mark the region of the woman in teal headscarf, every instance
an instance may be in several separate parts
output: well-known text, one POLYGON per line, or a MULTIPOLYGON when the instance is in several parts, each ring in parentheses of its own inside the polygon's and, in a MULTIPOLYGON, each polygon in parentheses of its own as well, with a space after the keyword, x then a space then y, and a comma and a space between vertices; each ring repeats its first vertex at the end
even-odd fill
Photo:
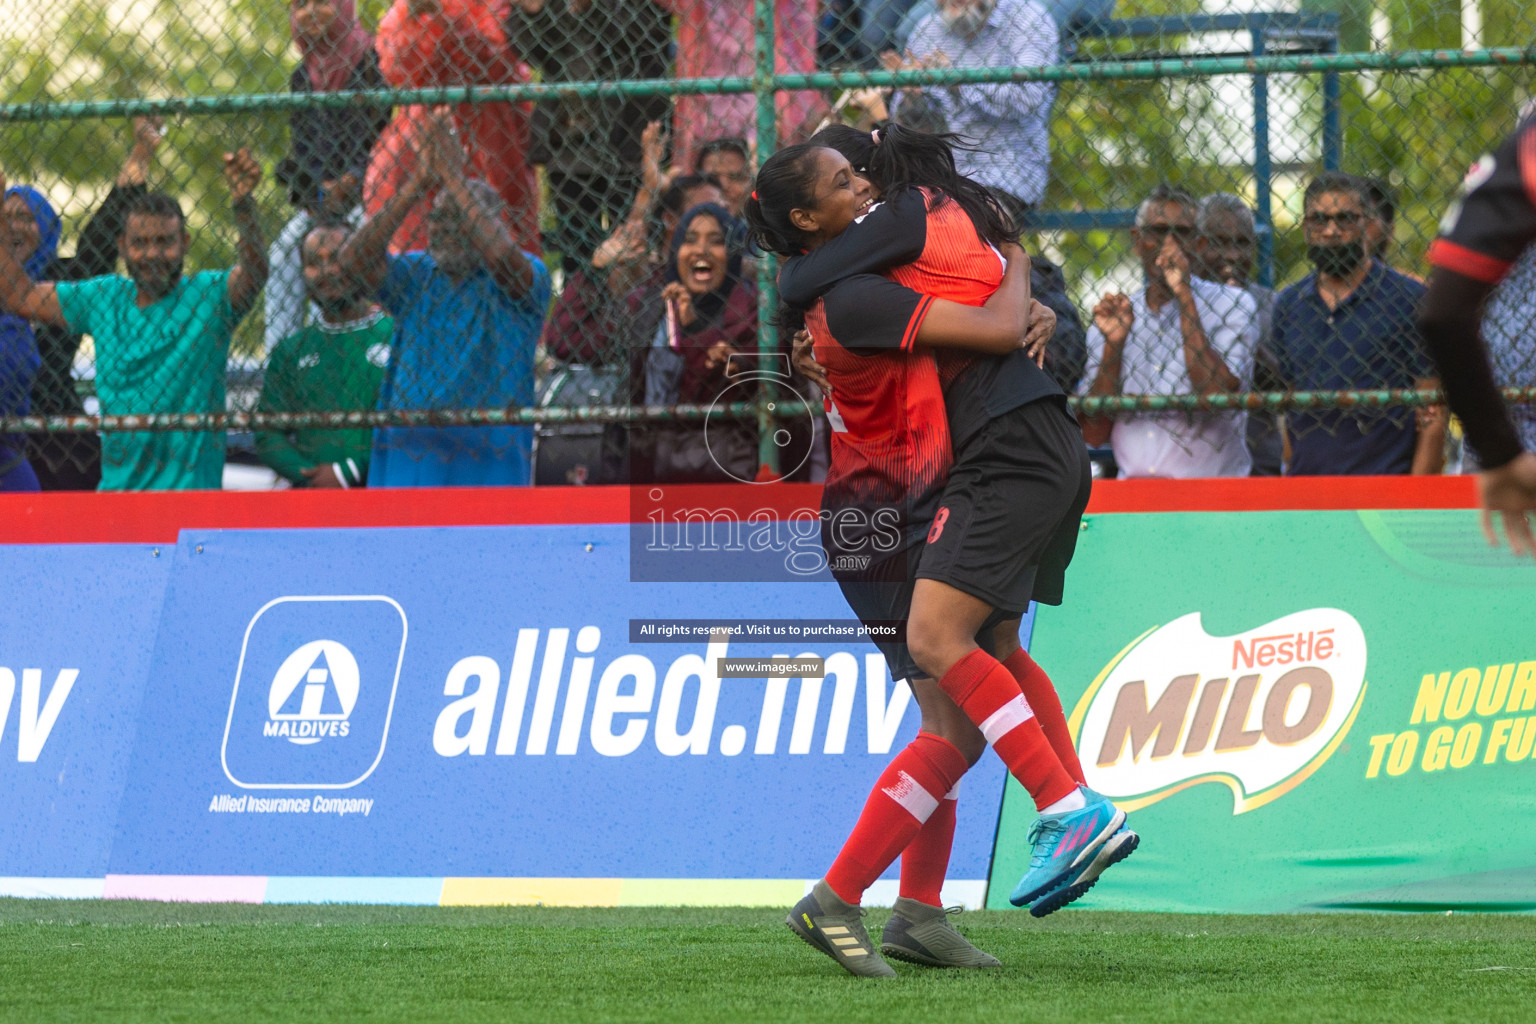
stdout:
MULTIPOLYGON (((42 194, 27 186, 14 186, 6 190, 3 206, 7 236, 4 241, 10 245, 30 276, 36 281, 56 256, 61 226, 58 215, 42 194)), ((41 361, 33 328, 29 321, 13 315, 0 315, 0 416, 25 416, 31 411, 30 395, 41 361)), ((26 457, 26 436, 21 434, 0 434, 0 491, 36 491, 40 489, 37 477, 26 457)))

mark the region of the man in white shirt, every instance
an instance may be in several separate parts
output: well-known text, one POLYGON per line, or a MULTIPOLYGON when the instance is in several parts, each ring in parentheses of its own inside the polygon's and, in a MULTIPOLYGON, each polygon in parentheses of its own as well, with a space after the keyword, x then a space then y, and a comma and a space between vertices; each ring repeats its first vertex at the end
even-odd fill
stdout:
MULTIPOLYGON (((1108 292, 1094 309, 1094 323, 1088 334, 1089 363, 1084 377, 1087 395, 1210 395, 1241 392, 1250 383, 1260 328, 1254 299, 1244 290, 1198 279, 1190 273, 1189 250, 1196 236, 1196 203, 1186 192, 1161 185, 1141 204, 1131 233, 1134 249, 1143 264, 1147 287, 1133 297, 1108 292)), ((1244 436, 1244 413, 1233 411, 1210 412, 1173 411, 1084 418, 1084 435, 1090 446, 1110 443, 1122 477, 1204 477, 1249 475, 1250 459, 1244 436)))

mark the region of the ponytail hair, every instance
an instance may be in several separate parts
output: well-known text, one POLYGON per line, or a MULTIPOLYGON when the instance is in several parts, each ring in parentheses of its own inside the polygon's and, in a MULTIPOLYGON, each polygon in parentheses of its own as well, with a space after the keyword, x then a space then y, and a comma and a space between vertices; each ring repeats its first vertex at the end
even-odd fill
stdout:
POLYGON ((927 188, 933 195, 928 207, 935 210, 950 198, 960 204, 974 224, 981 239, 998 246, 1017 242, 1022 229, 986 186, 959 173, 954 156, 955 149, 970 149, 961 136, 951 133, 930 133, 888 122, 871 134, 845 125, 831 125, 817 133, 810 142, 837 149, 886 196, 913 187, 927 188))
POLYGON ((822 145, 808 142, 782 148, 771 155, 757 172, 752 193, 743 204, 743 215, 747 222, 749 243, 761 251, 791 258, 805 251, 807 236, 790 221, 790 213, 797 208, 811 208, 815 203, 816 168, 814 154, 822 145))

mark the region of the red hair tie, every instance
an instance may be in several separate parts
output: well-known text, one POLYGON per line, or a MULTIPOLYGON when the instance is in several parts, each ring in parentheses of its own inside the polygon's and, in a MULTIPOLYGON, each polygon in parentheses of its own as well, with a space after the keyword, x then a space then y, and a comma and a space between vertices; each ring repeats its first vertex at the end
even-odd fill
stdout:
POLYGON ((755 190, 753 190, 750 195, 750 198, 754 200, 754 201, 758 201, 758 196, 755 190))

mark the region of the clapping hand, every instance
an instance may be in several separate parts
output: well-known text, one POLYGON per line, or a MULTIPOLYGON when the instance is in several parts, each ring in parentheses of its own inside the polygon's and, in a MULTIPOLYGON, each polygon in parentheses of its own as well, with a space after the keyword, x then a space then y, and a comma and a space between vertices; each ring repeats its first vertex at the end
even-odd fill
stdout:
POLYGON ((731 356, 737 354, 738 350, 725 341, 716 342, 707 352, 705 359, 705 368, 711 370, 726 368, 731 356))
POLYGON ((242 148, 233 153, 225 153, 223 159, 225 177, 229 187, 232 206, 239 204, 251 197, 262 176, 261 168, 247 149, 242 148))
POLYGON ((132 121, 135 153, 146 158, 153 155, 164 138, 164 126, 162 118, 155 116, 137 116, 132 121))
POLYGON ((341 216, 358 203, 360 182, 356 174, 348 172, 335 179, 328 179, 321 181, 326 211, 333 216, 341 216))
POLYGON ((306 479, 309 487, 324 489, 340 489, 343 485, 332 465, 327 464, 302 469, 301 473, 306 479))
POLYGON ((1121 345, 1126 341, 1134 320, 1134 312, 1130 299, 1121 293, 1106 293, 1093 310, 1093 322, 1111 345, 1121 345))
POLYGON ((671 184, 682 172, 682 168, 675 165, 663 171, 661 164, 665 148, 665 132, 661 121, 652 121, 647 124, 641 135, 642 153, 642 183, 649 191, 653 198, 657 196, 671 184))
POLYGON ((615 264, 634 263, 644 259, 648 253, 645 222, 636 220, 626 220, 594 252, 591 262, 594 269, 602 269, 615 264))
POLYGON ((697 317, 697 313, 692 303, 691 293, 679 282, 671 282, 662 289, 662 299, 673 306, 679 327, 692 324, 697 317))
MULTIPOLYGON (((937 62, 942 60, 947 67, 948 59, 940 51, 926 59, 919 59, 909 50, 902 54, 898 54, 893 50, 887 50, 880 55, 880 62, 885 70, 895 72, 929 69, 934 66, 940 66, 937 62)), ((911 85, 900 86, 903 93, 909 96, 917 95, 923 87, 911 85)))
POLYGON ((1182 246, 1175 241, 1172 235, 1166 235, 1155 264, 1162 273, 1169 289, 1177 296, 1182 296, 1187 289, 1190 276, 1188 257, 1182 246))
POLYGON ((451 109, 445 106, 434 107, 425 126, 424 148, 438 180, 462 176, 466 158, 464 148, 459 139, 451 109))
POLYGON ((418 186, 425 191, 449 177, 461 176, 465 158, 449 108, 438 106, 420 124, 418 131, 412 139, 418 162, 413 176, 418 186))

